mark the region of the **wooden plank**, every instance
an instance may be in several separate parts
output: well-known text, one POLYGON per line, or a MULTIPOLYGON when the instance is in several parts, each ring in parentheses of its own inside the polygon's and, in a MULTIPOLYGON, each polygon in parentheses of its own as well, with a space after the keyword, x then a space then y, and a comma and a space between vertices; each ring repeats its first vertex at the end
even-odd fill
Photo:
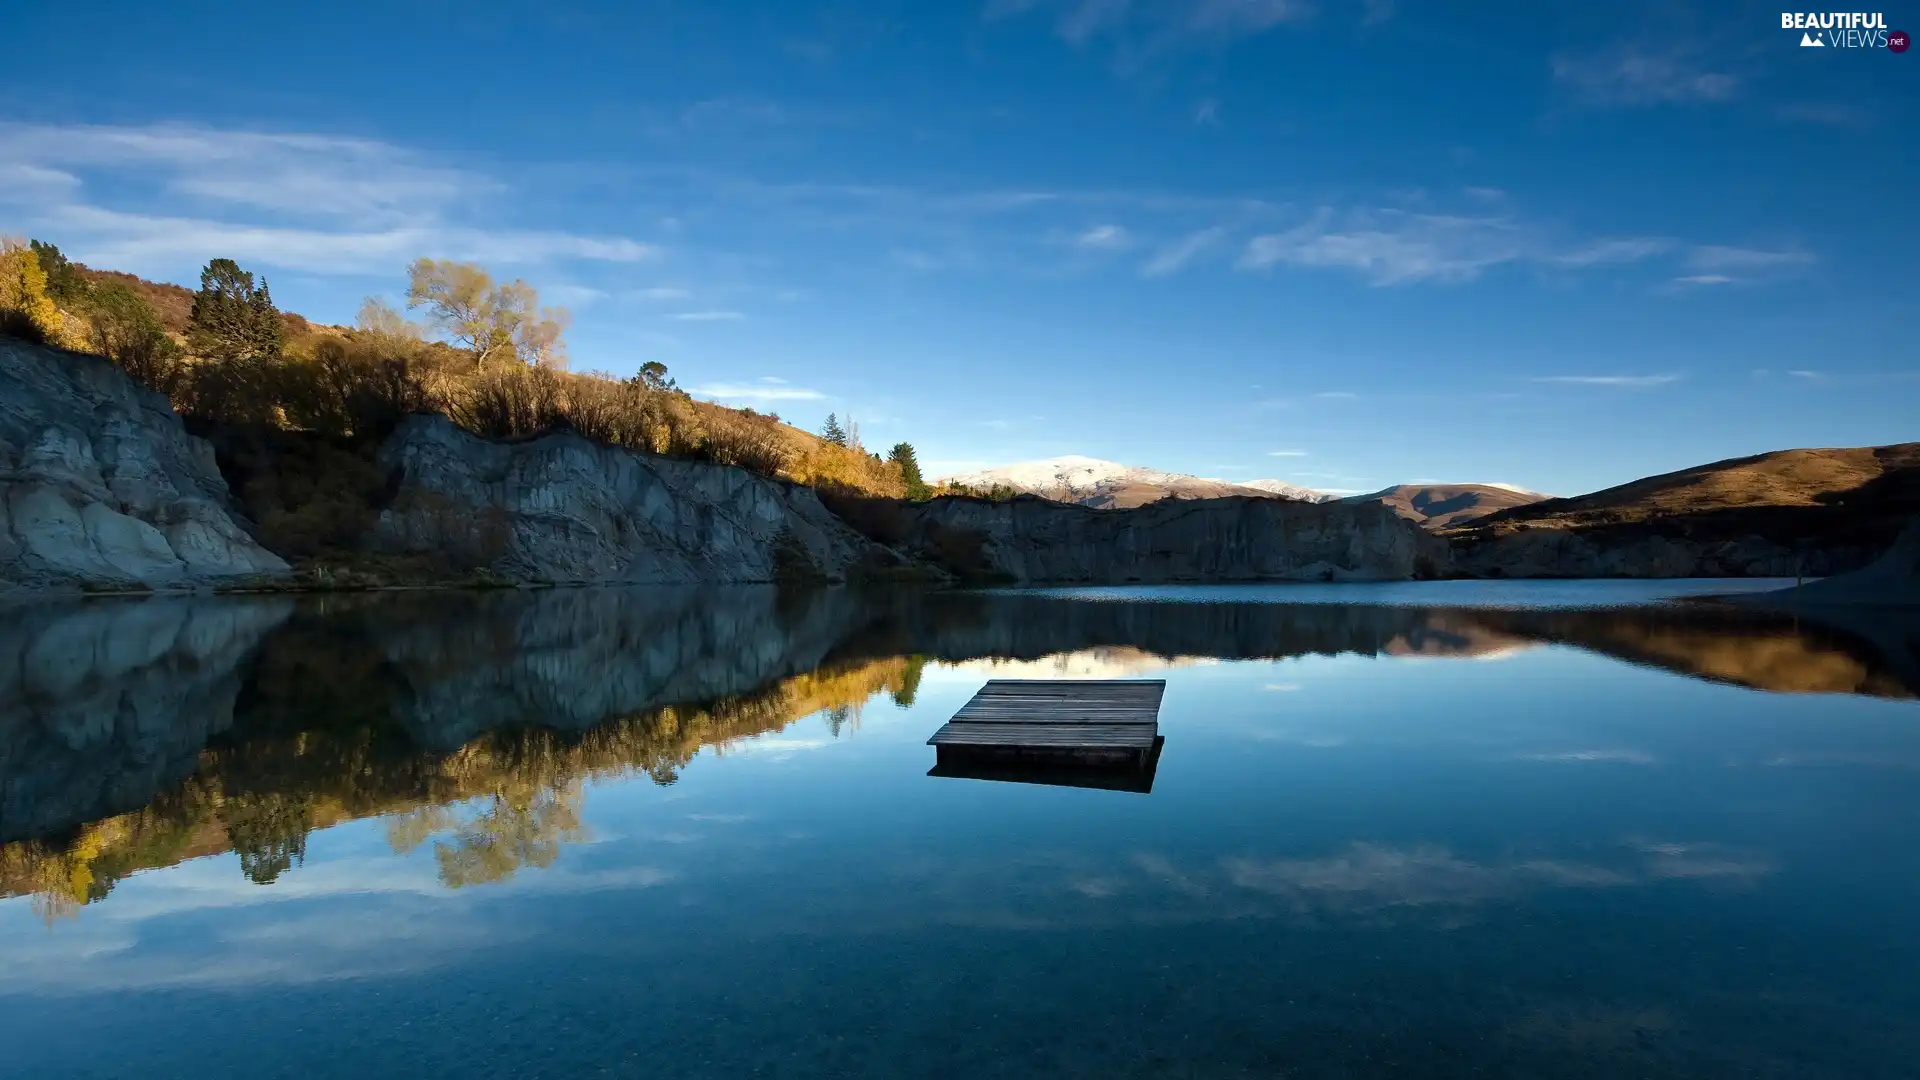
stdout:
POLYGON ((947 725, 928 740, 931 745, 1086 747, 1131 747, 1150 746, 1157 734, 1153 729, 1136 726, 1090 730, 1080 726, 1068 727, 1034 726, 1019 728, 995 726, 984 729, 966 726, 947 725))
POLYGON ((1152 713, 1067 711, 1057 712, 1022 711, 1009 712, 991 711, 963 711, 951 717, 955 722, 999 722, 1012 723, 1035 722, 1079 723, 1092 722, 1157 724, 1157 718, 1152 713))

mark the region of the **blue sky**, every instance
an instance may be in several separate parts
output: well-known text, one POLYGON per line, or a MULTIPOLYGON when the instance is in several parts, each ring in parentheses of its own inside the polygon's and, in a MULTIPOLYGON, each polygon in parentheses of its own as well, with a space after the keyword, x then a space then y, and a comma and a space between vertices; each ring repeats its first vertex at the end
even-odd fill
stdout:
MULTIPOLYGON (((347 323, 366 294, 399 295, 407 262, 421 254, 477 260, 572 309, 572 366, 623 373, 657 359, 694 390, 816 428, 829 411, 854 415, 870 446, 911 439, 935 473, 1073 452, 1206 475, 1356 490, 1416 479, 1501 481, 1570 494, 1704 461, 1788 446, 1881 444, 1920 437, 1914 239, 1916 53, 1801 46, 1776 7, 1327 0, 994 0, 844 3, 334 3, 323 16, 262 4, 237 13, 199 5, 15 3, 0 15, 0 35, 32 55, 0 72, 0 230, 49 238, 83 261, 191 284, 205 259, 226 255, 266 274, 282 307, 347 323)), ((1920 25, 1919 9, 1885 12, 1888 26, 1920 25)))

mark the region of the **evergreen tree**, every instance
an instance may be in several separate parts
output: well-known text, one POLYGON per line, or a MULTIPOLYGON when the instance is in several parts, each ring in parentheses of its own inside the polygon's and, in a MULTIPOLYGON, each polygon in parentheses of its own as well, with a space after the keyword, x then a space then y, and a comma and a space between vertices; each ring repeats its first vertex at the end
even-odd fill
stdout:
POLYGON ((217 361, 256 361, 279 356, 283 343, 283 331, 278 310, 274 305, 264 278, 256 285, 253 273, 242 270, 232 259, 214 259, 202 271, 200 289, 195 296, 191 310, 189 340, 196 354, 217 361))
POLYGON ((844 447, 848 445, 848 437, 846 431, 841 427, 836 414, 830 413, 821 432, 821 437, 827 442, 837 446, 844 447))
POLYGON ((38 240, 32 240, 29 245, 46 277, 46 292, 56 303, 72 305, 86 298, 88 284, 79 271, 55 245, 38 240))
POLYGON ((910 500, 921 500, 929 497, 930 489, 923 479, 914 447, 909 443, 904 441, 895 445, 890 451, 888 460, 899 467, 906 488, 906 497, 910 500))

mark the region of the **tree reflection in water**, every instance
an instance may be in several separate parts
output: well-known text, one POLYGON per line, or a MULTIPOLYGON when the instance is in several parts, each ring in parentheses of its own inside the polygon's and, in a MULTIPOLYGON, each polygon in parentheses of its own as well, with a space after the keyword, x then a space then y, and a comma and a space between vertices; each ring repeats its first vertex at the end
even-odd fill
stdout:
POLYGON ((1264 603, 1093 603, 1031 595, 741 591, 577 590, 506 596, 456 594, 303 604, 207 598, 79 607, 16 616, 0 633, 0 837, 0 896, 31 895, 43 919, 69 917, 133 872, 233 850, 247 879, 265 885, 300 867, 311 832, 351 820, 383 816, 394 850, 409 853, 431 842, 442 883, 452 888, 499 881, 554 862, 565 844, 582 840, 586 783, 639 773, 669 785, 701 749, 773 732, 818 713, 836 738, 857 730, 862 706, 879 693, 911 707, 927 662, 991 660, 1015 663, 1123 652, 1152 667, 1171 657, 1270 659, 1311 655, 1482 657, 1558 643, 1696 677, 1772 690, 1912 697, 1920 686, 1920 634, 1908 619, 1837 628, 1749 612, 1671 607, 1529 611, 1264 603), (87 669, 84 657, 126 657, 128 640, 152 638, 147 663, 87 669), (36 643, 58 639, 78 661, 35 674, 36 643))

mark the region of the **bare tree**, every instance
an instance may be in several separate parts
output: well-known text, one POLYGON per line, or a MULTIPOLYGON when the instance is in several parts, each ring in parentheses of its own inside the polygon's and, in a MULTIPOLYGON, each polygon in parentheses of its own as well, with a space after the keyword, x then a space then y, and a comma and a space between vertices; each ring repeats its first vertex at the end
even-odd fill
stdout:
POLYGON ((551 367, 564 367, 563 333, 571 317, 563 308, 540 307, 536 290, 522 280, 498 283, 481 267, 457 261, 420 258, 409 267, 408 308, 425 307, 430 323, 453 343, 473 354, 476 369, 484 369, 489 363, 512 359, 524 364, 551 367))

